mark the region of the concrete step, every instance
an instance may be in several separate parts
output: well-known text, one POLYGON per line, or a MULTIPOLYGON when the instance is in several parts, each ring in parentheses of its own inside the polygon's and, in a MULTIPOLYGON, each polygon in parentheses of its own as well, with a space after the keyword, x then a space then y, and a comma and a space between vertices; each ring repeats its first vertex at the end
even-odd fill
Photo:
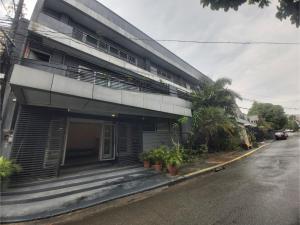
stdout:
POLYGON ((9 191, 8 189, 7 192, 13 191, 22 188, 28 187, 32 188, 32 187, 41 185, 46 184, 51 184, 54 182, 62 181, 73 180, 77 178, 83 178, 83 177, 103 174, 120 171, 133 168, 141 168, 141 166, 139 165, 133 165, 131 166, 112 166, 104 168, 101 166, 93 166, 89 168, 81 168, 81 171, 73 171, 71 174, 71 171, 65 174, 58 176, 60 177, 50 179, 37 181, 26 183, 22 183, 12 186, 9 187, 9 191))
POLYGON ((10 188, 8 191, 1 194, 2 197, 11 196, 23 195, 27 194, 51 191, 68 188, 77 186, 90 184, 102 181, 107 181, 111 179, 122 177, 135 174, 142 173, 146 169, 139 167, 130 168, 126 167, 121 170, 112 170, 114 171, 109 170, 106 172, 100 171, 96 172, 94 171, 90 173, 85 173, 84 175, 70 176, 63 179, 57 179, 50 182, 45 182, 37 184, 28 185, 24 187, 14 188, 10 188))
MULTIPOLYGON (((73 194, 67 194, 63 192, 59 192, 61 195, 54 198, 47 199, 47 198, 32 202, 33 201, 19 203, 5 204, 6 205, 1 204, 0 209, 2 222, 16 222, 49 217, 72 211, 78 209, 85 208, 97 204, 109 201, 118 198, 145 191, 157 187, 165 185, 173 179, 162 174, 157 173, 152 170, 146 170, 143 172, 130 175, 124 179, 118 178, 114 178, 104 185, 103 181, 84 187, 80 187, 80 189, 75 188, 73 194)), ((28 199, 29 195, 25 198, 28 199)))
POLYGON ((28 194, 17 195, 3 196, 0 202, 1 205, 6 205, 21 204, 37 202, 54 199, 67 196, 89 191, 94 190, 98 190, 102 188, 109 187, 115 185, 123 184, 124 183, 147 178, 154 176, 158 174, 153 171, 145 173, 142 172, 133 174, 128 174, 124 176, 120 176, 112 178, 106 180, 96 181, 91 183, 78 185, 69 187, 52 190, 52 189, 45 191, 36 192, 32 192, 28 194))

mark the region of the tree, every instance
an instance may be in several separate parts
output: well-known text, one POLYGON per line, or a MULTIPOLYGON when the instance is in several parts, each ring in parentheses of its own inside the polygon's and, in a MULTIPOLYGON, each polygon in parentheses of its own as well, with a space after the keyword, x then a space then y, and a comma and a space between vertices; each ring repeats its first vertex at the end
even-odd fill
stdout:
MULTIPOLYGON (((250 4, 256 4, 261 8, 268 6, 272 2, 269 0, 201 0, 201 4, 205 7, 209 7, 209 5, 212 10, 215 10, 224 9, 224 11, 228 11, 230 9, 238 10, 238 8, 242 5, 247 3, 250 4)), ((300 18, 299 14, 300 6, 300 0, 278 0, 279 4, 279 6, 277 6, 277 10, 276 17, 281 20, 285 19, 290 18, 291 23, 296 25, 296 27, 299 27, 300 23, 300 18)))
POLYGON ((235 115, 236 107, 236 103, 235 99, 237 98, 241 99, 241 98, 238 94, 231 90, 226 87, 226 86, 231 84, 231 80, 227 78, 220 78, 213 83, 207 84, 200 90, 195 91, 192 95, 192 101, 193 107, 192 105, 193 110, 196 110, 201 107, 206 107, 210 106, 223 108, 227 114, 231 115, 235 115))
POLYGON ((221 78, 214 82, 203 85, 202 89, 193 92, 192 97, 192 128, 193 140, 198 144, 206 144, 211 152, 212 148, 217 148, 222 145, 225 150, 235 134, 236 136, 238 127, 235 118, 236 106, 235 98, 242 98, 236 93, 226 87, 231 84, 231 80, 225 78, 221 78))
POLYGON ((251 115, 258 115, 259 119, 258 125, 261 126, 266 127, 277 130, 284 128, 284 127, 287 123, 287 117, 285 114, 283 107, 279 105, 274 105, 270 103, 262 103, 254 102, 251 108, 249 109, 248 113, 249 117, 251 115))
POLYGON ((287 121, 286 128, 289 129, 290 129, 294 131, 298 131, 299 130, 299 126, 296 120, 296 117, 294 115, 290 115, 288 118, 288 123, 287 121))
POLYGON ((204 140, 206 145, 208 146, 210 141, 214 139, 220 132, 222 132, 229 135, 229 136, 233 136, 235 132, 236 126, 235 119, 231 118, 226 114, 225 110, 219 107, 208 106, 206 107, 202 107, 198 109, 193 112, 192 122, 193 126, 193 131, 196 136, 196 138, 199 138, 199 136, 202 136, 204 140))

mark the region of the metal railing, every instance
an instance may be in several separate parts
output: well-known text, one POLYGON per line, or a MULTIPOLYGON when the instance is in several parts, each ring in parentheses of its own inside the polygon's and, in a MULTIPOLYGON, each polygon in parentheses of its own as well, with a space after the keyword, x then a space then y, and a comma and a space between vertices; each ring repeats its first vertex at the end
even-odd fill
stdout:
POLYGON ((80 68, 68 67, 66 71, 66 76, 70 78, 85 82, 88 82, 93 84, 110 88, 117 89, 146 92, 152 93, 156 93, 168 95, 170 94, 170 90, 168 85, 164 84, 149 82, 138 79, 134 77, 123 75, 102 72, 89 70, 80 68))
POLYGON ((72 37, 95 48, 101 51, 103 51, 109 54, 119 58, 141 68, 145 69, 145 66, 139 65, 137 61, 137 58, 133 56, 129 53, 124 50, 117 47, 103 40, 99 39, 99 38, 89 34, 82 31, 77 28, 73 27, 73 30, 72 37))

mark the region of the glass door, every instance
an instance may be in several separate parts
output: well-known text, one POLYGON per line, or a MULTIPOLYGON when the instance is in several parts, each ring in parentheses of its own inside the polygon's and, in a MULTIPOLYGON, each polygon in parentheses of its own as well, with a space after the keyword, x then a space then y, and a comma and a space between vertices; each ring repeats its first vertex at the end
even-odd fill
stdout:
POLYGON ((102 142, 101 149, 100 160, 111 160, 115 158, 115 130, 113 125, 109 124, 103 124, 102 129, 102 139, 101 144, 102 142))

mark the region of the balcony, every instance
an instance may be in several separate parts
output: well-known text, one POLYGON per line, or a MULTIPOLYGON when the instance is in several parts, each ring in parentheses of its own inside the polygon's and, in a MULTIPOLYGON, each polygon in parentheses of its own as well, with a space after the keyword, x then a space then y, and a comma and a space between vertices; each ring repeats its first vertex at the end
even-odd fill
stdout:
POLYGON ((134 81, 126 81, 110 75, 87 71, 81 71, 77 72, 67 71, 64 76, 60 74, 55 73, 21 65, 15 65, 10 82, 19 103, 26 104, 53 107, 60 108, 64 108, 74 112, 89 113, 100 115, 125 114, 148 116, 174 117, 181 116, 191 116, 191 103, 177 97, 170 96, 160 93, 152 93, 146 92, 147 87, 141 86, 139 87, 134 85, 134 81))
POLYGON ((57 74, 80 81, 92 83, 92 84, 110 88, 115 89, 136 91, 139 92, 156 93, 160 94, 169 95, 170 93, 170 89, 168 85, 161 83, 154 82, 150 80, 145 80, 139 79, 133 76, 117 74, 112 72, 96 71, 90 69, 82 66, 76 67, 68 66, 60 64, 51 64, 47 62, 23 58, 22 65, 43 71, 57 74))
POLYGON ((120 72, 138 75, 150 79, 154 81, 163 83, 174 87, 174 88, 184 92, 190 93, 192 91, 165 78, 161 77, 146 70, 133 55, 107 42, 92 35, 86 33, 76 28, 74 28, 55 19, 45 14, 41 13, 38 18, 37 22, 30 21, 29 29, 47 39, 47 44, 50 40, 54 41, 53 45, 58 47, 62 50, 75 56, 82 57, 86 60, 92 62, 97 62, 99 66, 103 66, 110 69, 120 72), (79 52, 74 52, 75 48, 79 52))
POLYGON ((115 46, 110 43, 103 40, 95 36, 73 27, 72 37, 80 41, 97 49, 104 52, 116 57, 122 60, 132 64, 141 68, 145 69, 145 66, 143 65, 138 64, 137 58, 135 57, 131 54, 126 51, 115 46))

